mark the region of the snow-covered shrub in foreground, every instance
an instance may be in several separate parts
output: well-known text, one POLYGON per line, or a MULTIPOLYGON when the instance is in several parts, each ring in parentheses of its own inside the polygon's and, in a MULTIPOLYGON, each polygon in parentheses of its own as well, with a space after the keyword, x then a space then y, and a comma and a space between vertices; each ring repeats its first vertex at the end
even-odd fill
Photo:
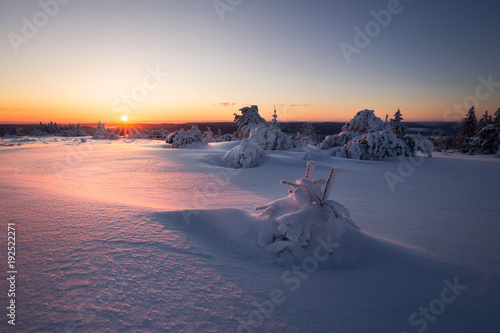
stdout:
POLYGON ((428 157, 432 157, 432 153, 434 149, 432 142, 428 139, 420 134, 414 135, 406 134, 403 139, 407 146, 406 153, 407 156, 415 156, 418 151, 428 155, 428 157))
POLYGON ((266 124, 262 124, 255 127, 250 133, 249 140, 258 145, 262 148, 266 150, 284 150, 293 148, 297 146, 297 143, 290 137, 286 134, 282 132, 279 128, 267 126, 266 124))
POLYGON ((307 165, 307 170, 304 178, 298 179, 295 183, 288 181, 281 181, 281 183, 292 187, 288 196, 274 201, 265 206, 257 207, 257 211, 262 211, 261 216, 265 221, 258 237, 258 244, 269 252, 275 254, 275 263, 280 264, 291 264, 314 255, 314 250, 327 241, 332 247, 323 257, 328 266, 351 265, 359 263, 359 249, 356 242, 355 234, 359 229, 353 222, 347 209, 337 202, 328 200, 335 178, 335 168, 333 168, 327 181, 323 179, 313 180, 313 173, 316 163, 310 161, 307 165))
POLYGON ((178 130, 168 135, 166 139, 166 143, 172 144, 172 148, 178 148, 185 147, 193 143, 198 142, 202 143, 204 139, 203 135, 196 125, 194 126, 187 132, 183 129, 178 130))
POLYGON ((265 151, 258 145, 252 142, 248 139, 244 139, 241 144, 236 146, 227 152, 223 158, 224 163, 226 167, 235 168, 249 168, 256 167, 267 161, 269 159, 265 151))

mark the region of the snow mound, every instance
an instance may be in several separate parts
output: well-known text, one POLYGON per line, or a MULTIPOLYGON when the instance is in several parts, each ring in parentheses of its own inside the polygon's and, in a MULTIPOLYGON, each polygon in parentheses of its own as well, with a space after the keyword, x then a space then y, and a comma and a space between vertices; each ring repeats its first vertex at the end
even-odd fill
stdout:
POLYGON ((204 143, 204 136, 198 128, 197 126, 193 126, 189 131, 186 131, 182 128, 170 134, 166 138, 166 143, 172 144, 172 148, 180 148, 185 147, 193 143, 197 142, 204 143))
POLYGON ((275 264, 284 265, 307 261, 316 266, 323 262, 329 267, 353 265, 359 262, 359 249, 355 239, 359 229, 353 222, 347 209, 337 202, 328 200, 335 178, 336 171, 333 167, 327 181, 323 179, 313 180, 313 173, 316 163, 311 161, 307 165, 307 170, 304 178, 298 179, 295 183, 288 181, 280 182, 292 187, 288 196, 274 201, 265 206, 255 208, 262 212, 260 217, 266 221, 259 233, 258 245, 275 255, 275 264))
POLYGON ((248 139, 244 139, 241 144, 236 146, 230 150, 224 155, 223 159, 225 167, 236 168, 250 168, 257 167, 268 160, 269 158, 265 151, 257 144, 252 142, 248 139))

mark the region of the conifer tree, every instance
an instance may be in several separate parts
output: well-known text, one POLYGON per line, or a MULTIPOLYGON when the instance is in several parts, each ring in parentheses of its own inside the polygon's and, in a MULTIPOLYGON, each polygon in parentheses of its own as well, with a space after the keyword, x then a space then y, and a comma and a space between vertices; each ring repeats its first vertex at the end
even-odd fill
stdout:
POLYGON ((481 130, 492 123, 492 119, 491 115, 488 115, 488 111, 485 111, 484 115, 482 117, 479 121, 478 125, 477 132, 481 131, 481 130))
POLYGON ((402 124, 402 120, 404 119, 401 112, 399 107, 397 111, 394 115, 394 119, 390 119, 391 124, 391 128, 398 138, 403 138, 405 133, 405 130, 402 124))
POLYGON ((458 146, 463 152, 467 152, 467 147, 471 137, 477 132, 478 122, 475 113, 475 108, 473 105, 469 110, 466 116, 463 120, 462 124, 459 131, 457 140, 458 146))

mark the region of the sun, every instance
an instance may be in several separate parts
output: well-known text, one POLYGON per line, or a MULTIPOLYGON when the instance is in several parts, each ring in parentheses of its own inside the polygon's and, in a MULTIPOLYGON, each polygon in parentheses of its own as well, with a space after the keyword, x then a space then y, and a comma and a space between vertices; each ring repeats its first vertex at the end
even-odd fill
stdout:
POLYGON ((122 115, 121 118, 121 120, 125 122, 128 121, 128 116, 126 115, 122 115))

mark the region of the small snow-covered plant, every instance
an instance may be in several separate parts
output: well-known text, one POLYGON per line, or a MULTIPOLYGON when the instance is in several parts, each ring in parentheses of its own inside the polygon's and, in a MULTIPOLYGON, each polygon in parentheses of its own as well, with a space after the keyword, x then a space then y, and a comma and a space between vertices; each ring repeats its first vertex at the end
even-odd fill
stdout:
POLYGON ((181 129, 170 134, 166 138, 166 143, 172 144, 172 148, 180 148, 185 147, 193 143, 198 142, 202 143, 204 138, 203 134, 200 131, 197 126, 193 126, 189 131, 185 131, 182 127, 181 129))
POLYGON ((235 168, 251 168, 256 167, 267 161, 269 158, 264 150, 258 145, 252 142, 248 139, 244 139, 241 143, 230 150, 224 155, 223 160, 226 167, 235 168))
POLYGON ((262 211, 261 215, 266 221, 265 225, 260 231, 258 241, 259 245, 275 255, 274 261, 278 264, 290 264, 312 255, 314 249, 327 239, 334 246, 324 260, 330 266, 334 266, 357 263, 359 259, 359 252, 354 235, 355 231, 360 229, 353 222, 347 209, 339 203, 328 199, 334 183, 337 169, 332 168, 328 180, 321 179, 314 180, 313 175, 316 163, 309 160, 305 177, 293 182, 284 180, 280 182, 291 187, 288 197, 276 200, 255 210, 262 211))

